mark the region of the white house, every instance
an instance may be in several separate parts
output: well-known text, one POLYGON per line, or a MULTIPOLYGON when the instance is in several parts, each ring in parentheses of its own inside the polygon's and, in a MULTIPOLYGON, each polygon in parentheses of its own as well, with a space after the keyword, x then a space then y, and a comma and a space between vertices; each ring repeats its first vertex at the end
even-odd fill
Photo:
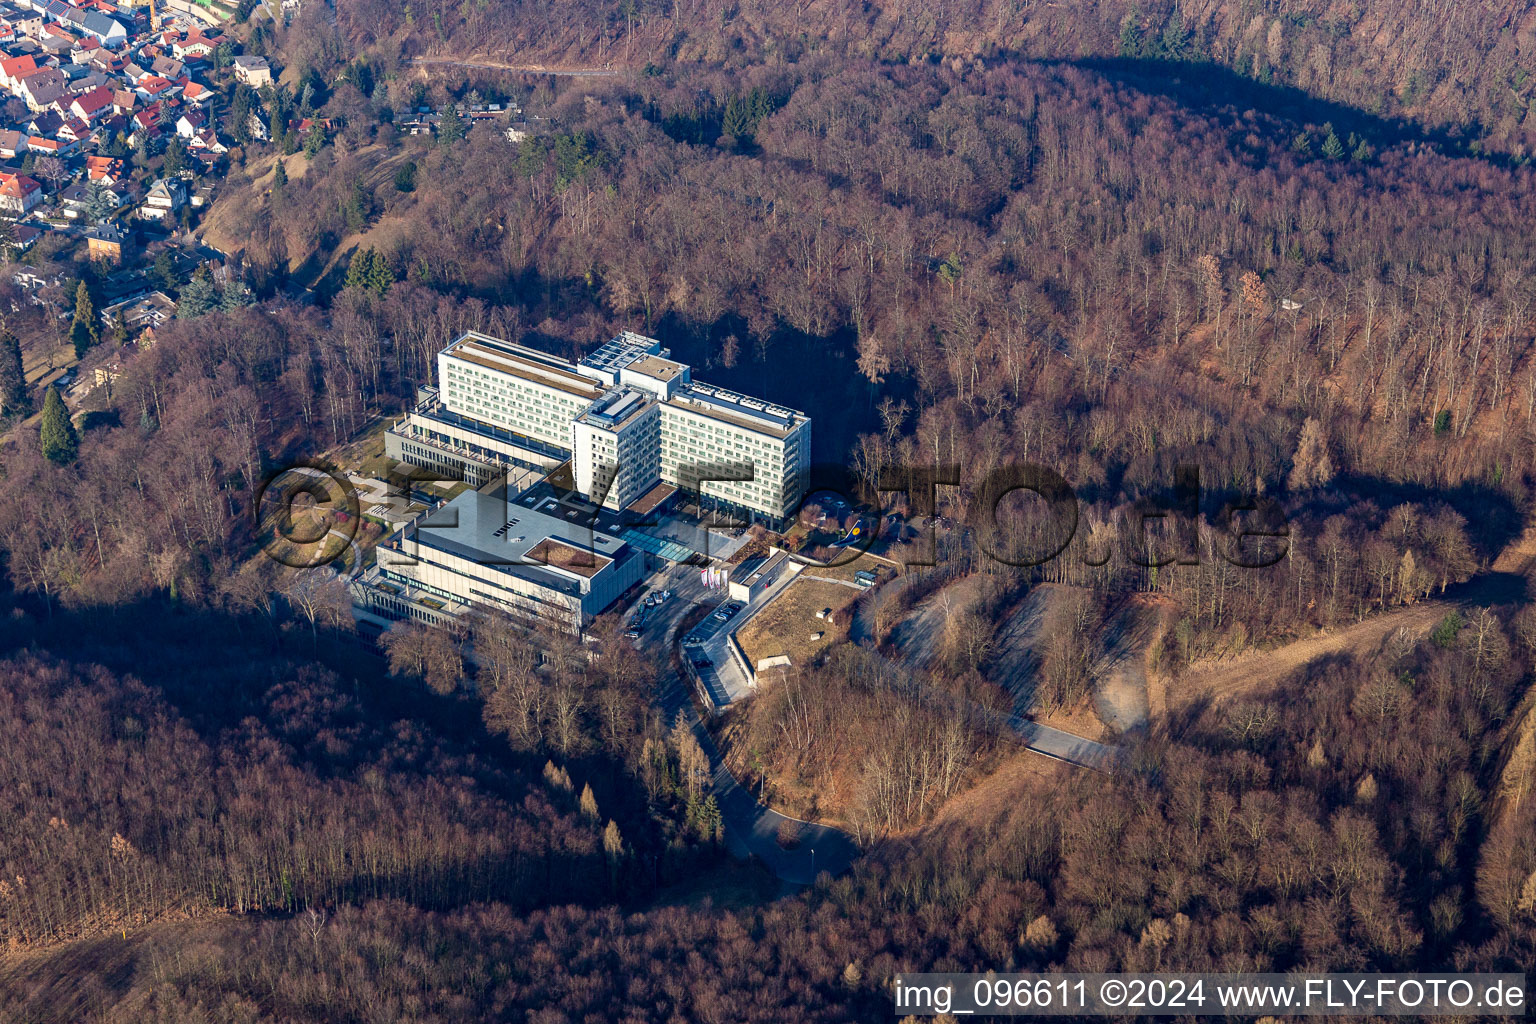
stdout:
POLYGON ((174 220, 174 216, 187 202, 187 192, 185 184, 180 178, 163 178, 156 181, 148 192, 144 203, 140 210, 140 218, 162 222, 174 220))

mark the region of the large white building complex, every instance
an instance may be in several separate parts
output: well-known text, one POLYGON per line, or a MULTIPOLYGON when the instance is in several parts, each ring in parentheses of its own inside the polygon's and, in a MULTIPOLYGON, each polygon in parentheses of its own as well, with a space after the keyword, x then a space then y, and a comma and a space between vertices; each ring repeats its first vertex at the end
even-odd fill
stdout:
POLYGON ((469 331, 438 354, 438 387, 421 388, 418 406, 387 432, 386 454, 402 462, 454 476, 479 486, 518 466, 552 471, 568 459, 576 490, 596 505, 620 511, 661 483, 697 493, 712 504, 751 520, 779 525, 795 512, 809 482, 811 419, 796 410, 693 380, 690 366, 671 360, 659 341, 630 332, 620 334, 577 363, 526 347, 469 331))
POLYGON ((505 493, 465 492, 401 530, 379 549, 377 560, 357 582, 353 592, 360 608, 384 620, 414 619, 438 626, 476 605, 493 608, 525 621, 545 621, 576 633, 643 578, 645 555, 621 540, 561 515, 559 503, 551 497, 531 509, 509 504, 505 493))

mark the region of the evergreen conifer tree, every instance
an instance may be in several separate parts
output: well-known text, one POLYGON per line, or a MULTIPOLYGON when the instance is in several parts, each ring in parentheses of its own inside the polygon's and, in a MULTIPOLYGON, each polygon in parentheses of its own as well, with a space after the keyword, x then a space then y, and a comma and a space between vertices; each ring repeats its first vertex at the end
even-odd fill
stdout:
POLYGON ((78 437, 68 411, 56 386, 50 386, 46 393, 40 423, 40 438, 43 455, 56 464, 63 465, 73 461, 78 453, 78 437))
POLYGON ((0 413, 7 415, 25 412, 29 404, 24 371, 23 360, 19 339, 9 328, 0 328, 0 413))
POLYGON ((86 283, 82 279, 77 287, 74 315, 70 332, 70 336, 77 359, 82 358, 89 349, 99 338, 94 307, 86 283))

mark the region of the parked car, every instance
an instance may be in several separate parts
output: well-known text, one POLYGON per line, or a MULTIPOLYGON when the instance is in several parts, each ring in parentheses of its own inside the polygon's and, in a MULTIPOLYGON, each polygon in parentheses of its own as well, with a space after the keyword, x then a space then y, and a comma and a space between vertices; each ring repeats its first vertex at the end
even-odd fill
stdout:
POLYGON ((703 641, 697 636, 690 634, 683 639, 682 646, 686 648, 697 648, 703 646, 703 641))
POLYGON ((698 658, 692 659, 692 664, 697 668, 707 668, 712 666, 712 662, 707 658, 702 657, 698 658))
POLYGON ((623 634, 625 638, 634 639, 638 639, 641 635, 639 630, 637 628, 631 627, 623 634))

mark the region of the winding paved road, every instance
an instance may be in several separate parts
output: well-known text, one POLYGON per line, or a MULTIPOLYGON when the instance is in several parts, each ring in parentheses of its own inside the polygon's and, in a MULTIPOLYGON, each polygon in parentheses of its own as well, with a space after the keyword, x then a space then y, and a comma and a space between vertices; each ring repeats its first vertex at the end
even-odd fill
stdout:
POLYGON ((675 597, 655 611, 639 642, 642 647, 657 651, 664 660, 664 674, 656 702, 670 724, 682 713, 709 761, 711 772, 710 786, 724 819, 726 844, 737 856, 756 855, 780 880, 797 885, 811 884, 822 871, 836 875, 846 870, 861 851, 850 835, 834 827, 788 817, 758 802, 730 773, 711 734, 699 717, 689 693, 689 683, 675 671, 670 657, 678 638, 678 628, 690 607, 721 602, 725 594, 703 588, 696 568, 684 565, 670 569, 663 584, 675 597), (792 850, 780 845, 779 836, 792 830, 798 841, 792 850))

